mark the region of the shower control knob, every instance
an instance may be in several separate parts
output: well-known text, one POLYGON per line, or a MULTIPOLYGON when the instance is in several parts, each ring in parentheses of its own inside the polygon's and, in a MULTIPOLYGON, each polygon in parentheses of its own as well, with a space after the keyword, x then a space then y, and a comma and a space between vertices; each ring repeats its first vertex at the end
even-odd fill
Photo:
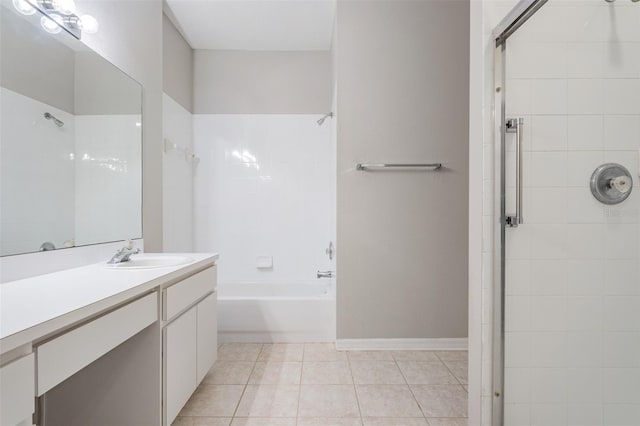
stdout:
POLYGON ((619 164, 612 163, 608 163, 598 167, 592 175, 590 185, 592 193, 596 199, 604 204, 611 205, 619 204, 628 198, 631 193, 633 185, 633 180, 631 175, 625 167, 619 164))
POLYGON ((631 179, 626 176, 620 176, 616 178, 615 178, 610 181, 610 186, 615 189, 624 194, 631 190, 631 179))

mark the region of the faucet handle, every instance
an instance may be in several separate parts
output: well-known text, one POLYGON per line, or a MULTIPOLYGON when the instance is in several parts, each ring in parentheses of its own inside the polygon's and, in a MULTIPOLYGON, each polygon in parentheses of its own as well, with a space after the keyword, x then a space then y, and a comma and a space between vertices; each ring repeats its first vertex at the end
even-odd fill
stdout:
POLYGON ((130 239, 124 241, 124 248, 131 250, 134 246, 134 242, 130 239))

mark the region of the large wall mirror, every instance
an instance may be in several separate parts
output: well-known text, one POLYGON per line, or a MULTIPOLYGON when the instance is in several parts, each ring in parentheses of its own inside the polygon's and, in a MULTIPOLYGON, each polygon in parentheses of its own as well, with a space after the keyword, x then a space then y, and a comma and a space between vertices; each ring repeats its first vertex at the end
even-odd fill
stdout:
POLYGON ((138 83, 65 31, 50 35, 40 25, 40 16, 23 16, 4 1, 0 11, 0 228, 2 256, 115 241, 142 237, 142 133, 142 88, 138 83))

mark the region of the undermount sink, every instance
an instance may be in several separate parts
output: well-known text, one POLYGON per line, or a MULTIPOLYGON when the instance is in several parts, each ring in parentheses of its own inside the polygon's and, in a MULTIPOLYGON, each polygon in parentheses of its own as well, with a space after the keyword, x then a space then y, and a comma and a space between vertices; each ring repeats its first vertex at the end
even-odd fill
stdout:
POLYGON ((193 259, 185 256, 173 255, 149 254, 141 254, 139 255, 132 255, 129 261, 113 264, 107 264, 106 267, 116 269, 143 269, 169 267, 184 265, 193 262, 193 259))

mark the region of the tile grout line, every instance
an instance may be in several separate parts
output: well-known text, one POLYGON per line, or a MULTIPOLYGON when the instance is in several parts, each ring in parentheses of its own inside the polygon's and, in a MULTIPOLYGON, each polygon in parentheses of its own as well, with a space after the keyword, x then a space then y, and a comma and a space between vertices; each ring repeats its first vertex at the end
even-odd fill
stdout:
POLYGON ((232 424, 234 419, 236 418, 236 415, 241 402, 246 392, 251 377, 255 369, 257 363, 257 359, 258 359, 264 347, 264 344, 261 344, 260 350, 256 358, 253 362, 253 366, 245 384, 239 400, 238 401, 232 415, 230 424, 232 424))
POLYGON ((352 381, 354 392, 356 398, 356 402, 358 409, 360 424, 364 424, 363 416, 362 411, 360 405, 358 394, 355 382, 353 375, 351 364, 351 358, 349 354, 349 351, 345 351, 347 360, 347 363, 352 381))
POLYGON ((412 388, 399 365, 395 355, 392 352, 392 357, 396 366, 400 372, 407 386, 423 417, 427 423, 427 426, 429 423, 423 409, 421 405, 418 401, 412 388))

